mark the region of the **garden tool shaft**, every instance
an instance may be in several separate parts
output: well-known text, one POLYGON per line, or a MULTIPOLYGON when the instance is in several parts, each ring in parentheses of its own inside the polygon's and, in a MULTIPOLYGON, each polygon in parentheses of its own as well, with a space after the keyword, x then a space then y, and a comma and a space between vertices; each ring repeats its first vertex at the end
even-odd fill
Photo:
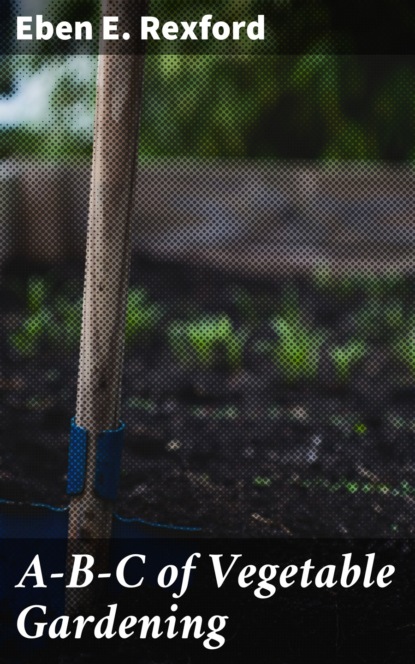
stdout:
MULTIPOLYGON (((144 60, 138 45, 131 42, 119 43, 119 53, 112 42, 101 42, 98 70, 98 83, 94 137, 92 176, 90 195, 82 328, 76 414, 74 424, 72 467, 76 476, 70 480, 77 494, 71 500, 69 522, 69 558, 71 551, 81 539, 97 540, 96 555, 103 557, 108 546, 102 546, 102 540, 109 540, 111 533, 114 490, 97 492, 97 469, 98 455, 110 456, 103 461, 104 475, 107 469, 111 474, 112 433, 120 433, 120 393, 123 362, 125 318, 131 249, 132 208, 136 176, 139 126, 144 60)), ((133 0, 104 0, 103 15, 119 17, 120 38, 144 8, 144 3, 133 0)), ((106 562, 96 560, 96 566, 103 568, 106 562)))

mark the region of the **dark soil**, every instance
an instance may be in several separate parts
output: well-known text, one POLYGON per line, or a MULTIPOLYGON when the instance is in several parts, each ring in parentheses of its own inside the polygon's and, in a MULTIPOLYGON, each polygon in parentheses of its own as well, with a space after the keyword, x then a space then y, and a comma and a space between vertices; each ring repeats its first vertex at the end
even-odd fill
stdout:
MULTIPOLYGON (((270 335, 267 323, 289 278, 260 281, 213 271, 171 264, 157 265, 143 259, 134 267, 132 281, 146 287, 153 299, 166 305, 162 326, 192 310, 215 313, 226 312, 238 323, 242 315, 234 297, 239 288, 250 293, 258 308, 252 336, 247 344, 243 369, 233 372, 220 367, 203 370, 184 368, 173 358, 160 333, 143 345, 127 349, 122 411, 127 427, 118 514, 182 526, 200 526, 205 535, 338 536, 402 537, 414 535, 413 510, 415 502, 415 391, 409 373, 386 353, 382 337, 374 339, 371 353, 346 386, 337 383, 322 350, 319 374, 313 381, 287 386, 277 369, 255 352, 255 338, 270 335)), ((10 285, 30 272, 28 266, 13 265, 4 278, 1 305, 2 333, 0 387, 0 498, 18 501, 66 505, 65 480, 69 423, 75 409, 77 353, 47 346, 34 358, 19 358, 7 345, 8 330, 14 329, 23 304, 10 285)), ((360 294, 350 295, 346 301, 336 293, 318 292, 309 278, 295 279, 303 304, 314 321, 340 338, 350 323, 350 309, 359 305, 360 294)), ((58 288, 73 281, 73 289, 81 289, 82 265, 47 270, 58 288)), ((412 277, 405 282, 407 306, 412 306, 412 277)))

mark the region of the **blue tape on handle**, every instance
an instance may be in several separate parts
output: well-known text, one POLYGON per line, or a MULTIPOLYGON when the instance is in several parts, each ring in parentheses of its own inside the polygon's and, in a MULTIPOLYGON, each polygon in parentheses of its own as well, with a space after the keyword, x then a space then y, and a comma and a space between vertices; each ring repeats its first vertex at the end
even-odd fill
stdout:
MULTIPOLYGON (((118 430, 110 430, 100 433, 97 439, 95 474, 95 491, 102 499, 114 501, 117 496, 120 475, 125 426, 122 422, 118 430)), ((87 458, 88 431, 76 424, 74 418, 71 423, 71 429, 69 451, 67 485, 67 494, 71 496, 80 495, 84 492, 87 458)))
POLYGON ((67 494, 73 496, 80 495, 84 491, 87 453, 87 432, 84 428, 77 426, 74 419, 71 421, 71 428, 69 448, 67 483, 67 494))
POLYGON ((112 501, 116 500, 119 482, 125 426, 122 422, 118 430, 102 432, 99 436, 97 442, 96 458, 95 481, 95 491, 100 498, 112 501))

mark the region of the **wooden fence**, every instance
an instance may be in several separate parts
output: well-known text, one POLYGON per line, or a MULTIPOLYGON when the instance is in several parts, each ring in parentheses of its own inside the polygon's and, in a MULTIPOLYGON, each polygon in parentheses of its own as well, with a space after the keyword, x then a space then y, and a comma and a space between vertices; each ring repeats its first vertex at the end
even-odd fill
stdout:
MULTIPOLYGON (((415 174, 411 168, 345 163, 328 167, 304 163, 266 163, 253 161, 197 162, 176 160, 139 166, 135 207, 135 250, 160 258, 196 262, 238 270, 255 272, 306 271, 321 266, 331 267, 336 270, 388 270, 411 271, 415 249, 415 174)), ((59 165, 27 161, 6 161, 0 165, 0 264, 17 255, 31 261, 50 263, 84 255, 90 173, 87 165, 59 165)))

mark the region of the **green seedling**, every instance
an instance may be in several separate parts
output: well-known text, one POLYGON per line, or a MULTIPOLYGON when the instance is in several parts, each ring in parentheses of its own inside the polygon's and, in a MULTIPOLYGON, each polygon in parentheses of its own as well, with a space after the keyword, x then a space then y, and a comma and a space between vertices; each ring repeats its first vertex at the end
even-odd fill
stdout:
POLYGON ((279 368, 288 382, 295 382, 302 379, 316 378, 321 348, 326 336, 322 330, 313 328, 305 323, 294 294, 286 300, 283 307, 283 314, 279 316, 271 323, 278 337, 277 341, 272 350, 272 357, 274 362, 279 368))
POLYGON ((11 334, 9 338, 9 343, 13 349, 23 356, 32 356, 38 351, 46 329, 52 325, 52 318, 49 310, 47 306, 47 299, 50 292, 50 285, 46 280, 39 277, 33 277, 28 280, 26 295, 26 301, 27 315, 19 329, 11 334))
POLYGON ((245 331, 235 330, 230 318, 226 315, 201 318, 195 321, 174 323, 169 329, 169 338, 171 346, 175 354, 183 363, 208 368, 214 366, 218 360, 224 362, 227 367, 233 370, 237 370, 242 366, 244 345, 247 337, 245 331))
POLYGON ((10 335, 9 340, 11 347, 21 355, 29 357, 34 355, 39 350, 41 342, 44 337, 45 328, 51 325, 52 321, 49 311, 46 309, 29 315, 18 330, 10 335))
POLYGON ((148 301, 148 296, 146 290, 138 288, 129 291, 128 297, 126 319, 126 340, 127 344, 131 344, 147 336, 154 331, 160 320, 162 315, 161 308, 157 305, 148 301))
POLYGON ((258 476, 253 479, 253 485, 258 488, 268 488, 271 486, 272 482, 271 478, 258 476))
POLYGON ((45 279, 38 277, 31 277, 28 281, 26 300, 27 307, 30 313, 33 314, 38 313, 42 308, 46 306, 46 302, 49 294, 50 294, 50 284, 45 279))
POLYGON ((349 492, 353 494, 359 491, 359 484, 356 482, 348 482, 345 486, 345 487, 347 490, 349 492))
POLYGON ((410 370, 413 376, 415 376, 415 316, 412 316, 406 334, 399 338, 394 347, 397 356, 410 370))
POLYGON ((364 358, 367 353, 367 345, 365 342, 358 340, 353 340, 341 346, 336 346, 331 350, 330 355, 334 366, 337 379, 342 382, 347 382, 350 377, 352 369, 364 358))
POLYGON ((26 295, 26 304, 27 314, 19 329, 10 335, 9 340, 11 347, 23 356, 32 356, 40 351, 42 343, 47 343, 53 347, 76 348, 79 342, 82 312, 82 301, 79 299, 75 302, 66 296, 60 296, 54 301, 51 297, 51 284, 45 278, 33 277, 28 280, 26 295))
POLYGON ((367 427, 364 423, 360 422, 359 422, 355 424, 354 429, 355 433, 356 433, 361 436, 365 435, 367 432, 367 427))
POLYGON ((415 492, 415 488, 403 482, 397 487, 393 487, 385 483, 379 482, 367 482, 363 483, 356 480, 348 480, 343 478, 333 483, 326 479, 320 478, 310 480, 301 480, 301 486, 308 489, 327 489, 331 492, 336 492, 344 490, 352 494, 361 492, 365 494, 374 494, 379 493, 383 495, 402 496, 406 496, 415 492))
POLYGON ((29 314, 21 325, 20 329, 10 335, 9 341, 12 347, 22 356, 32 356, 38 352, 42 343, 48 343, 53 347, 62 347, 70 350, 76 348, 79 343, 81 325, 82 307, 81 301, 75 302, 68 301, 61 299, 54 307, 44 305, 39 311, 29 314))
MULTIPOLYGON (((32 356, 39 351, 42 343, 47 343, 52 347, 62 347, 68 350, 74 350, 79 346, 82 318, 82 299, 73 300, 66 296, 60 296, 54 301, 49 301, 50 288, 48 283, 41 279, 34 278, 29 281, 27 290, 26 301, 27 314, 19 329, 10 335, 9 340, 11 347, 23 356, 32 356)), ((148 302, 146 291, 139 289, 132 289, 128 296, 128 305, 126 325, 126 335, 127 343, 132 343, 154 330, 161 316, 161 312, 158 306, 148 302)))

